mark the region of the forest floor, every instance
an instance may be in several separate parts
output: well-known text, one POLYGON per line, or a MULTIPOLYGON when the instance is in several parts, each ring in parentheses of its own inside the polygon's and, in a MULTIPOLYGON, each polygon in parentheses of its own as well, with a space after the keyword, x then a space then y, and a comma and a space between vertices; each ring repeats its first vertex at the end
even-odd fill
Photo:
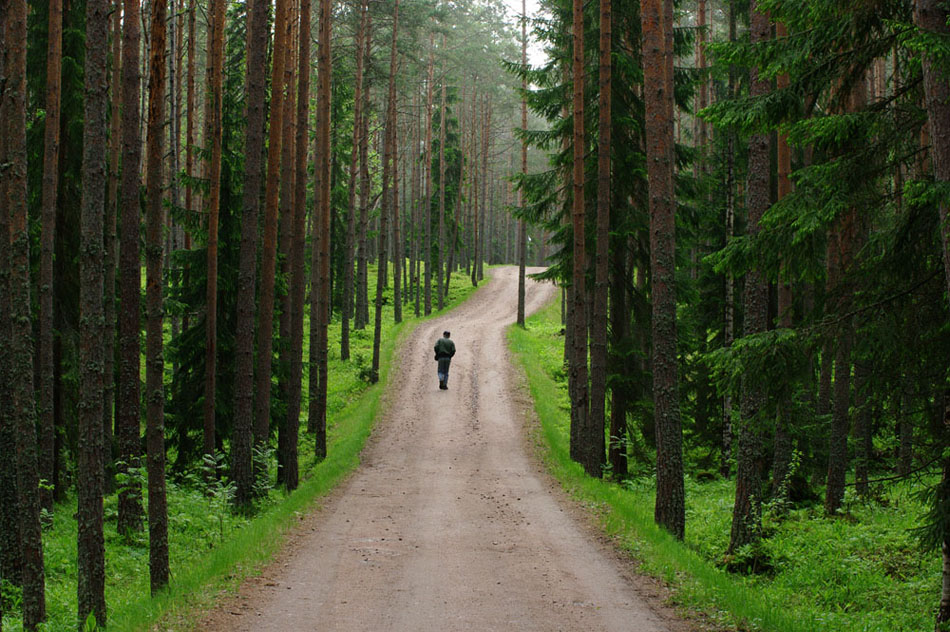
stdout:
MULTIPOLYGON (((622 630, 681 632, 692 628, 664 604, 665 593, 653 580, 637 575, 632 564, 595 531, 588 516, 565 495, 536 459, 525 426, 532 407, 506 349, 505 328, 516 319, 517 268, 499 268, 471 299, 447 315, 421 324, 402 346, 379 424, 362 457, 362 465, 324 504, 301 518, 277 558, 197 623, 198 629, 211 631, 328 630, 622 630), (451 330, 458 349, 452 365, 448 391, 439 391, 431 347, 445 329, 451 330)), ((555 287, 528 281, 527 311, 537 310, 554 296, 555 287)))

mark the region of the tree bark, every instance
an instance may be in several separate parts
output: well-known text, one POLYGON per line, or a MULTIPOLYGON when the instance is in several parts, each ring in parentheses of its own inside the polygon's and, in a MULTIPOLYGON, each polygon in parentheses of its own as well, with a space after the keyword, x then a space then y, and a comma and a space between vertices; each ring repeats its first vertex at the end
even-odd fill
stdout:
POLYGON ((571 308, 573 312, 573 324, 572 349, 569 366, 569 376, 571 385, 571 458, 586 467, 585 456, 590 449, 585 442, 591 437, 588 433, 588 418, 589 412, 587 355, 588 335, 586 312, 586 257, 584 175, 585 146, 584 79, 584 21, 582 0, 573 0, 572 35, 572 110, 573 132, 572 201, 573 246, 572 253, 573 269, 572 273, 573 299, 571 308))
MULTIPOLYGON (((120 118, 121 74, 120 70, 121 40, 120 12, 115 7, 111 17, 112 43, 110 87, 110 115, 108 183, 107 201, 104 220, 104 307, 103 348, 103 423, 104 492, 108 494, 114 492, 113 463, 115 438, 114 433, 114 421, 116 384, 115 375, 117 320, 116 306, 117 227, 120 139, 120 118)), ((47 438, 51 453, 56 439, 51 436, 47 438)), ((50 428, 54 427, 52 408, 50 410, 50 428)), ((52 385, 56 379, 51 380, 50 404, 52 407, 52 385)), ((50 278, 52 284, 53 275, 51 265, 50 278)), ((52 365, 52 349, 49 360, 52 365)), ((50 244, 51 253, 55 244, 50 244)))
POLYGON ((306 284, 305 260, 306 218, 307 163, 309 128, 308 124, 309 106, 311 18, 311 0, 300 0, 300 24, 296 117, 294 215, 294 239, 292 253, 291 305, 290 382, 287 407, 285 453, 283 459, 283 482, 288 490, 296 489, 299 482, 298 452, 299 421, 301 404, 303 327, 306 284))
MULTIPOLYGON (((391 189, 389 199, 389 214, 392 225, 393 250, 392 254, 393 266, 393 304, 394 322, 400 323, 402 319, 402 297, 401 276, 404 259, 400 231, 401 224, 398 195, 399 188, 398 147, 398 132, 397 97, 395 80, 399 65, 397 52, 399 0, 395 0, 393 20, 392 49, 391 53, 387 124, 388 139, 385 146, 390 156, 389 161, 391 189)), ((384 195, 384 205, 386 200, 384 195)))
POLYGON ((257 361, 254 392, 255 402, 254 429, 254 441, 258 449, 262 450, 267 446, 270 434, 272 368, 273 352, 273 325, 275 305, 275 286, 277 266, 277 246, 279 198, 283 133, 284 93, 283 86, 286 51, 288 47, 286 27, 288 19, 287 0, 277 0, 275 6, 273 62, 272 69, 269 138, 268 146, 262 247, 261 251, 260 276, 261 280, 258 301, 257 336, 257 361))
POLYGON ((327 454, 326 431, 327 361, 327 329, 330 313, 330 262, 331 212, 330 202, 331 172, 330 168, 331 64, 331 34, 332 0, 319 0, 319 11, 317 121, 315 180, 316 212, 312 242, 314 250, 312 261, 311 305, 310 400, 308 426, 309 431, 315 434, 315 456, 323 459, 327 454))
MULTIPOLYGON (((279 334, 277 347, 279 391, 286 410, 290 393, 291 354, 290 350, 293 304, 292 293, 289 289, 292 283, 294 224, 295 151, 296 102, 294 97, 296 52, 299 45, 296 39, 298 32, 295 19, 298 9, 296 2, 291 1, 286 22, 287 38, 286 42, 283 87, 285 94, 283 99, 279 222, 280 226, 279 248, 280 254, 280 275, 286 281, 275 301, 280 303, 279 334)), ((288 451, 286 443, 288 439, 286 414, 278 422, 277 467, 277 484, 284 484, 285 465, 284 460, 288 451)))
MULTIPOLYGON (((26 119, 27 93, 26 79, 27 3, 14 1, 3 7, 3 53, 6 57, 2 67, 7 82, 0 94, 0 127, 4 138, 0 163, 4 165, 5 205, 2 209, 9 232, 3 235, 8 246, 9 284, 9 312, 3 315, 3 321, 9 320, 9 386, 11 426, 15 433, 19 535, 21 572, 23 626, 25 630, 35 630, 45 617, 44 563, 40 517, 39 479, 37 455, 36 412, 34 406, 32 332, 30 318, 30 245, 28 228, 26 119)), ((102 98, 102 141, 105 134, 105 102, 102 98)), ((85 422, 92 422, 92 414, 81 410, 85 422)), ((101 429, 101 415, 96 420, 96 429, 101 429)), ((101 51, 103 80, 105 52, 101 51)), ((80 512, 80 529, 85 516, 80 512)))
POLYGON ((148 129, 146 167, 146 191, 147 197, 146 220, 146 428, 148 489, 149 557, 150 588, 153 595, 166 586, 169 578, 169 559, 166 490, 165 482, 163 316, 162 278, 163 258, 163 207, 162 200, 166 73, 166 24, 167 2, 154 2, 151 11, 148 129))
POLYGON ((235 502, 242 507, 251 503, 253 493, 252 439, 253 409, 254 334, 258 216, 261 190, 265 92, 265 68, 268 34, 267 22, 268 6, 265 0, 252 0, 248 7, 246 101, 246 164, 242 208, 242 225, 238 282, 234 382, 235 400, 231 447, 231 473, 236 485, 235 502))
MULTIPOLYGON (((120 247, 120 293, 121 307, 118 320, 119 359, 118 394, 116 405, 116 436, 118 447, 118 471, 127 475, 139 467, 141 451, 140 432, 141 419, 140 374, 141 284, 140 244, 141 212, 141 136, 139 103, 141 90, 140 45, 141 33, 140 0, 124 0, 122 86, 122 171, 121 194, 122 205, 120 247)), ((117 530, 125 535, 143 528, 142 492, 138 476, 130 476, 119 490, 117 530)))
MULTIPOLYGON (((519 272, 517 306, 517 324, 524 327, 526 319, 525 308, 527 240, 526 224, 524 218, 518 218, 517 252, 519 272)), ((527 67, 527 32, 526 27, 527 23, 526 0, 522 0, 521 30, 522 40, 522 65, 527 67)), ((527 141, 523 139, 521 145, 521 171, 523 179, 527 174, 527 141)), ((526 98, 523 96, 521 104, 521 129, 527 132, 527 107, 526 98)), ((524 204, 524 188, 522 184, 519 188, 518 206, 523 210, 524 204)), ((523 95, 527 92, 527 79, 523 76, 521 86, 523 95)))
MULTIPOLYGON (((930 144, 934 178, 939 183, 950 183, 950 77, 944 64, 932 54, 925 54, 922 59, 923 63, 924 89, 931 140, 930 144)), ((915 21, 918 27, 925 31, 941 35, 945 37, 950 33, 948 22, 950 12, 940 0, 916 0, 915 21)), ((947 292, 950 299, 950 211, 945 201, 939 205, 940 234, 947 292)))
POLYGON ((424 313, 427 317, 431 313, 432 303, 431 291, 432 275, 431 207, 432 199, 432 136, 434 77, 434 35, 430 33, 429 44, 429 52, 427 72, 425 130, 424 153, 425 192, 424 229, 424 245, 422 249, 422 254, 424 262, 424 313))
POLYGON ((359 147, 363 113, 362 109, 363 101, 362 91, 364 60, 364 39, 367 28, 368 12, 368 0, 361 0, 359 24, 355 40, 356 54, 356 64, 354 86, 354 116, 348 192, 347 233, 344 258, 344 283, 341 319, 341 360, 348 360, 350 356, 350 323, 354 301, 354 263, 356 243, 357 203, 357 184, 359 173, 359 147))
POLYGON ((106 613, 104 593, 105 573, 103 519, 103 461, 102 428, 103 406, 103 358, 101 341, 103 324, 103 233, 106 175, 107 90, 106 59, 108 48, 108 26, 110 6, 108 0, 88 0, 86 7, 86 41, 80 265, 80 368, 79 438, 77 461, 78 523, 78 613, 80 626, 90 613, 101 627, 106 625, 106 613))
MULTIPOLYGON (((49 0, 46 107, 41 212, 41 241, 39 291, 40 312, 37 360, 39 364, 39 391, 37 399, 39 478, 46 483, 40 491, 41 507, 48 511, 53 511, 52 481, 55 428, 54 423, 54 385, 55 381, 53 357, 54 290, 53 259, 55 241, 59 167, 59 150, 63 7, 61 0, 49 0)), ((113 122, 110 143, 114 146, 118 111, 113 108, 113 122)), ((115 188, 112 184, 109 204, 115 209, 115 188)))
POLYGON ((209 36, 210 74, 209 90, 205 114, 207 129, 205 145, 211 144, 211 161, 209 167, 209 196, 207 202, 207 245, 205 365, 203 416, 203 450, 205 455, 214 455, 216 448, 216 410, 215 406, 217 375, 217 309, 218 231, 221 190, 223 115, 224 33, 226 6, 226 0, 211 0, 211 20, 209 36))
MULTIPOLYGON (((439 185, 439 215, 437 273, 437 303, 439 312, 444 308, 443 268, 445 262, 445 196, 446 192, 445 181, 446 167, 445 163, 446 121, 446 88, 447 77, 444 59, 441 74, 440 137, 440 149, 439 168, 440 172, 439 185)), ((443 34, 442 43, 442 49, 445 49, 446 38, 443 34)))
MULTIPOLYGON (((369 171, 369 134, 368 95, 370 86, 368 84, 363 91, 363 104, 361 110, 361 130, 359 143, 360 165, 360 211, 358 233, 356 310, 354 322, 356 329, 363 329, 368 323, 369 316, 368 299, 368 266, 370 245, 367 235, 369 223, 369 201, 371 190, 371 183, 369 171)), ((366 32, 364 36, 365 43, 364 60, 371 56, 372 37, 371 30, 372 23, 369 15, 367 15, 366 32)))
POLYGON ((590 474, 599 476, 604 463, 605 404, 607 385, 607 345, 608 285, 610 206, 611 134, 611 18, 611 0, 600 0, 599 83, 598 151, 598 161, 595 276, 593 300, 590 352, 591 358, 591 394, 589 450, 584 466, 590 474))
POLYGON ((673 119, 673 78, 669 68, 673 53, 669 44, 672 35, 671 0, 641 0, 641 17, 643 24, 643 59, 645 87, 647 168, 649 181, 650 239, 653 354, 653 393, 657 448, 657 494, 654 520, 680 540, 685 536, 685 506, 682 455, 682 435, 678 396, 678 383, 675 282, 675 217, 673 119))
MULTIPOLYGON (((756 541, 761 535, 760 507, 762 498, 763 474, 763 448, 761 411, 765 404, 765 398, 760 387, 743 378, 742 384, 741 419, 738 436, 736 493, 728 554, 733 554, 741 547, 756 541)), ((749 163, 747 187, 747 233, 753 237, 758 234, 761 218, 770 205, 770 135, 756 134, 749 139, 749 163)), ((743 299, 744 312, 744 334, 748 336, 765 332, 768 327, 768 283, 760 270, 754 268, 747 274, 743 299)), ((754 45, 766 42, 770 36, 770 23, 768 15, 757 10, 757 2, 750 3, 751 40, 754 45)), ((754 98, 766 95, 771 88, 770 81, 760 78, 758 68, 754 67, 750 70, 751 80, 750 94, 754 98)))

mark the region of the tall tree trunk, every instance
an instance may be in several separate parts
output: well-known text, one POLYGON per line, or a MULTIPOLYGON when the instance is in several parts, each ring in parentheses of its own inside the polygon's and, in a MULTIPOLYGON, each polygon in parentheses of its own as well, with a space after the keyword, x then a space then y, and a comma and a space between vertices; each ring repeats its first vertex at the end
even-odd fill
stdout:
POLYGON ((584 177, 585 146, 584 91, 584 21, 582 0, 573 0, 572 67, 573 98, 572 103, 573 136, 572 205, 573 246, 572 255, 573 264, 572 283, 574 299, 571 308, 573 312, 573 332, 569 371, 571 385, 571 458, 580 463, 586 465, 584 456, 590 450, 585 441, 590 438, 588 431, 588 417, 589 413, 587 357, 588 335, 586 312, 586 257, 584 177))
POLYGON ((645 90, 647 156, 649 188, 653 355, 653 393, 657 448, 657 493, 655 509, 655 521, 681 540, 685 535, 685 506, 682 455, 682 435, 678 396, 678 383, 675 282, 675 196, 673 184, 673 76, 669 69, 673 53, 668 43, 674 27, 668 15, 671 11, 672 0, 641 0, 641 17, 643 24, 643 58, 645 90))
POLYGON ((344 258, 344 284, 341 320, 341 360, 348 360, 350 356, 350 346, 349 337, 351 313, 353 312, 354 272, 354 259, 356 243, 356 219, 358 212, 356 205, 357 198, 356 194, 359 166, 359 146, 363 112, 362 113, 363 98, 362 93, 364 58, 364 39, 367 27, 368 13, 367 0, 362 0, 360 6, 360 19, 355 41, 356 51, 356 64, 354 90, 354 116, 349 180, 348 197, 347 233, 344 258))
POLYGON ((857 494, 862 497, 867 497, 869 493, 869 472, 872 449, 872 423, 871 406, 868 400, 868 369, 863 363, 855 362, 855 421, 854 425, 855 455, 855 481, 857 494))
MULTIPOLYGON (((196 142, 194 125, 196 108, 195 101, 196 47, 196 0, 188 0, 188 29, 186 95, 186 127, 185 150, 186 154, 185 171, 186 176, 185 201, 185 214, 189 216, 194 212, 193 189, 191 179, 195 177, 194 168, 194 146, 196 142)), ((186 232, 184 248, 190 249, 190 234, 186 232)))
POLYGON ((209 168, 209 196, 207 202, 207 245, 205 367, 203 417, 203 451, 205 455, 213 455, 216 449, 216 419, 217 323, 218 230, 221 189, 223 118, 224 34, 226 6, 226 0, 212 0, 209 45, 210 62, 209 66, 210 82, 205 114, 207 129, 205 145, 211 144, 211 160, 209 168))
MULTIPOLYGON (((6 31, 3 38, 4 70, 7 83, 1 94, 0 122, 4 145, 1 159, 6 168, 4 214, 8 214, 8 232, 4 237, 9 247, 9 264, 9 311, 2 320, 9 318, 9 409, 12 427, 15 431, 19 530, 20 534, 23 626, 25 630, 34 630, 45 618, 44 562, 40 516, 39 480, 37 455, 36 413, 34 403, 30 284, 30 246, 28 229, 26 119, 27 90, 26 83, 27 11, 26 2, 11 1, 0 14, 6 31)), ((101 414, 93 423, 92 414, 81 409, 82 420, 101 430, 101 414)), ((103 85, 101 141, 105 141, 105 90, 103 85)), ((105 50, 101 54, 103 83, 105 76, 105 50)), ((80 502, 80 529, 83 525, 84 507, 80 502)), ((99 526, 101 534, 101 485, 99 495, 100 517, 99 526)), ((97 437, 101 444, 101 431, 97 437)), ((83 428, 92 432, 93 427, 83 428)), ((98 474, 101 483, 101 468, 98 474)), ((101 294, 99 307, 101 316, 101 294)))
MULTIPOLYGON (((16 458, 0 459, 0 578, 16 586, 22 585, 22 549, 20 545, 20 514, 16 458)), ((0 252, 0 339, 13 341, 14 321, 12 317, 11 256, 11 234, 10 229, 11 193, 15 198, 17 193, 11 190, 12 178, 0 178, 0 241, 4 246, 0 252)), ((6 455, 17 455, 18 420, 13 404, 14 384, 13 351, 11 344, 0 345, 0 452, 6 455)), ((21 107, 15 99, 9 99, 0 91, 0 165, 11 162, 9 142, 14 117, 9 109, 21 107)), ((6 57, 10 52, 5 44, 7 25, 14 22, 9 0, 0 0, 0 76, 4 76, 6 57)), ((16 187, 23 186, 17 181, 16 187)))
MULTIPOLYGON (((845 316, 841 321, 837 335, 837 345, 835 351, 832 419, 828 458, 827 483, 824 507, 827 514, 835 514, 843 501, 848 460, 847 438, 849 434, 851 399, 852 348, 854 340, 854 324, 851 316, 845 316)), ((847 310, 847 277, 853 262, 858 234, 859 217, 857 208, 851 208, 836 220, 829 237, 828 272, 829 285, 834 296, 835 307, 841 310, 847 310)), ((865 83, 863 79, 855 82, 847 101, 847 111, 856 112, 863 108, 867 99, 865 83)))
POLYGON ((105 0, 88 0, 86 8, 85 106, 84 115, 80 266, 80 358, 79 449, 77 457, 78 533, 78 612, 80 625, 92 613, 101 627, 107 622, 104 593, 105 573, 103 524, 103 471, 102 420, 103 416, 102 333, 103 307, 103 235, 106 158, 107 94, 106 60, 108 49, 109 2, 105 0))
MULTIPOLYGON (((950 81, 945 64, 934 55, 924 54, 923 59, 924 88, 931 136, 931 154, 934 178, 940 185, 950 181, 950 81)), ((946 37, 950 31, 948 9, 938 0, 916 0, 915 23, 923 30, 946 37)), ((942 584, 941 597, 935 624, 935 630, 942 630, 950 619, 950 529, 945 528, 942 549, 942 584)), ((940 233, 945 275, 946 288, 950 299, 950 213, 946 201, 939 205, 940 233)), ((946 481, 950 476, 950 460, 945 460, 943 491, 950 494, 950 485, 946 481)), ((950 410, 947 410, 944 419, 945 426, 950 424, 950 410)), ((945 498, 940 501, 945 503, 949 501, 945 498)))
MULTIPOLYGON (((411 149, 408 156, 411 165, 409 193, 409 219, 410 225, 408 234, 410 238, 409 254, 410 258, 409 300, 414 300, 414 316, 418 318, 421 314, 421 297, 419 251, 419 234, 421 206, 419 201, 420 189, 420 164, 422 157, 420 151, 420 144, 422 140, 421 119, 419 115, 419 95, 418 90, 413 90, 413 115, 410 120, 411 149)), ((406 169, 404 173, 410 170, 406 169)))
MULTIPOLYGON (((141 149, 139 100, 141 91, 140 44, 141 35, 140 0, 124 0, 122 68, 122 171, 121 194, 122 206, 120 248, 120 293, 121 307, 118 320, 119 346, 118 396, 116 403, 116 436, 118 447, 118 471, 127 474, 131 469, 138 468, 141 451, 140 431, 141 419, 140 373, 141 287, 140 239, 141 219, 141 149)), ((143 525, 143 512, 140 483, 134 475, 121 487, 118 497, 117 531, 124 534, 141 530, 143 525)))
MULTIPOLYGON (((728 553, 733 554, 741 547, 758 539, 761 531, 760 505, 762 497, 763 451, 761 411, 765 404, 765 399, 760 387, 743 379, 742 385, 741 419, 738 435, 736 492, 728 553)), ((749 140, 749 163, 747 189, 748 233, 754 237, 760 230, 759 223, 770 202, 770 136, 766 134, 755 134, 749 140)), ((754 268, 747 275, 743 299, 744 311, 744 334, 748 336, 765 332, 768 327, 768 283, 761 271, 754 268)), ((768 15, 757 10, 757 2, 750 3, 751 40, 754 45, 766 42, 770 36, 770 24, 768 15)), ((751 70, 751 95, 756 98, 766 95, 771 88, 769 80, 760 78, 758 67, 751 70)))
MULTIPOLYGON (((517 252, 519 273, 518 280, 517 315, 517 324, 524 327, 526 319, 525 309, 527 240, 526 224, 524 218, 518 218, 517 252)), ((526 0, 522 0, 521 30, 522 48, 522 65, 527 67, 527 23, 526 0)), ((521 145, 521 171, 523 179, 527 174, 527 141, 523 139, 521 145)), ((527 132, 527 106, 526 99, 523 95, 521 106, 521 129, 527 132)), ((524 184, 519 189, 519 196, 518 205, 523 211, 524 203, 524 184)), ((523 76, 521 85, 523 94, 527 93, 527 79, 523 76)))
POLYGON ((165 108, 166 32, 167 3, 161 0, 152 4, 151 19, 148 128, 146 164, 147 205, 146 210, 146 414, 150 588, 153 595, 166 586, 169 578, 169 563, 165 469, 164 424, 164 390, 162 264, 163 207, 162 200, 165 108))
MULTIPOLYGON (((790 411, 793 403, 789 400, 782 403, 776 418, 772 467, 772 495, 780 500, 784 501, 787 494, 787 480, 793 452, 790 411)), ((777 200, 781 200, 791 193, 792 189, 790 177, 791 169, 791 153, 787 133, 779 133, 777 139, 777 200)), ((783 270, 778 286, 778 326, 788 329, 793 328, 792 307, 793 298, 791 284, 786 277, 787 271, 783 270)), ((787 89, 789 82, 789 75, 784 73, 777 78, 776 86, 777 90, 787 89)), ((787 31, 784 24, 778 23, 776 27, 776 38, 781 40, 787 37, 787 31)))
MULTIPOLYGON (((294 227, 294 209, 293 204, 295 180, 295 145, 296 103, 294 90, 296 70, 295 63, 298 44, 296 37, 299 31, 296 27, 297 3, 291 1, 286 22, 287 38, 283 83, 285 94, 283 101, 281 156, 280 209, 280 232, 279 243, 281 277, 286 281, 276 299, 280 304, 278 351, 278 365, 279 389, 285 408, 288 404, 290 392, 291 355, 290 350, 293 304, 292 293, 289 288, 292 282, 294 227)), ((287 421, 286 415, 278 421, 277 470, 277 483, 284 484, 285 465, 284 459, 287 454, 287 421)))
POLYGON ((422 250, 422 255, 424 259, 424 273, 425 277, 424 286, 424 312, 427 317, 431 313, 432 303, 431 297, 432 267, 431 214, 432 190, 432 142, 434 59, 434 35, 430 32, 429 45, 429 52, 427 72, 425 133, 424 149, 425 197, 424 222, 424 246, 422 250))
POLYGON ((298 452, 299 421, 301 404, 303 323, 306 286, 305 257, 307 168, 310 70, 311 0, 300 0, 299 14, 300 24, 296 113, 295 165, 294 216, 294 238, 292 250, 291 311, 290 374, 286 424, 287 439, 284 445, 286 451, 282 460, 284 469, 283 482, 288 490, 296 489, 299 481, 298 452))
MULTIPOLYGON (((609 453, 609 461, 613 475, 619 481, 628 475, 627 458, 627 421, 628 399, 624 386, 611 388, 611 409, 609 453)), ((610 315, 613 339, 618 342, 627 338, 630 315, 627 307, 625 283, 625 267, 626 251, 622 246, 621 238, 617 238, 610 254, 610 261, 612 269, 610 293, 611 303, 610 315)), ((624 373, 625 358, 620 354, 615 354, 614 360, 624 373)))
MULTIPOLYGON (((440 147, 439 168, 440 172, 439 187, 438 253, 437 262, 437 303, 439 312, 444 308, 443 269, 445 260, 444 256, 446 247, 445 238, 445 198, 446 190, 445 183, 446 167, 445 163, 446 121, 446 87, 447 77, 444 59, 443 61, 441 76, 440 135, 440 147)), ((443 35, 441 47, 444 51, 446 40, 445 35, 443 35)))
MULTIPOLYGON (((62 57, 62 23, 63 11, 62 0, 49 0, 49 14, 47 68, 46 115, 45 121, 41 219, 42 224, 39 290, 40 315, 39 319, 38 358, 40 379, 36 410, 38 419, 38 448, 39 478, 47 483, 40 490, 41 507, 49 512, 53 510, 52 480, 55 430, 54 421, 54 387, 55 381, 53 357, 54 289, 53 260, 55 241, 59 170, 61 69, 62 57)), ((115 147, 118 116, 118 111, 114 106, 110 146, 115 147)), ((116 205, 113 169, 113 179, 110 183, 109 205, 114 209, 116 205)), ((117 72, 118 57, 114 54, 117 46, 113 46, 113 73, 117 72)))
POLYGON ((284 72, 287 47, 288 0, 277 0, 275 8, 273 61, 271 87, 270 119, 265 196, 265 206, 261 255, 260 290, 258 299, 257 360, 254 394, 255 399, 254 438, 257 449, 262 450, 267 446, 270 433, 271 392, 273 348, 273 325, 275 305, 275 286, 277 267, 277 246, 279 198, 283 133, 284 97, 284 72))
POLYGON ((484 276, 483 262, 486 258, 486 251, 485 244, 491 243, 485 238, 487 237, 485 228, 487 224, 486 219, 490 212, 487 197, 488 186, 489 182, 488 161, 491 145, 491 136, 492 100, 490 95, 488 95, 484 113, 484 122, 482 142, 482 167, 480 175, 480 212, 477 229, 476 263, 478 280, 482 280, 484 276))
MULTIPOLYGON (((939 183, 950 182, 950 78, 945 64, 934 55, 924 54, 923 59, 924 88, 931 140, 930 144, 934 178, 939 183)), ((915 20, 918 27, 926 31, 946 37, 950 32, 950 12, 940 0, 916 0, 915 20)), ((939 205, 940 233, 947 291, 950 297, 950 211, 946 202, 939 205)))
POLYGON ((253 493, 252 440, 253 407, 254 337, 258 216, 261 190, 265 95, 266 91, 265 72, 268 32, 267 23, 268 5, 265 0, 252 0, 248 7, 246 101, 246 164, 242 206, 242 225, 238 282, 234 381, 235 401, 231 445, 232 477, 236 484, 235 499, 238 505, 245 506, 251 502, 253 493))
POLYGON ((387 128, 388 137, 385 148, 390 154, 389 162, 391 190, 389 200, 390 208, 389 213, 392 227, 393 251, 392 255, 393 265, 393 302, 394 322, 399 323, 402 319, 402 297, 401 276, 404 259, 400 231, 400 217, 398 197, 399 186, 398 181, 398 131, 397 94, 395 86, 395 78, 398 71, 397 41, 398 33, 398 18, 399 0, 395 0, 394 7, 392 48, 390 64, 390 78, 388 103, 387 128))
MULTIPOLYGON (((369 132, 368 95, 370 86, 368 84, 363 91, 363 104, 361 108, 361 129, 359 143, 360 179, 359 206, 360 210, 358 232, 356 310, 354 322, 356 329, 363 329, 368 323, 369 314, 368 305, 368 266, 370 245, 367 235, 369 223, 369 201, 371 190, 371 183, 369 171, 369 132)), ((366 31, 364 35, 364 60, 370 56, 372 42, 370 17, 367 13, 366 31)))
MULTIPOLYGON (((734 130, 728 130, 725 191, 726 205, 725 213, 726 233, 726 243, 732 240, 734 234, 736 198, 736 178, 735 173, 736 135, 734 130)), ((733 402, 730 394, 723 396, 722 421, 722 444, 720 474, 725 477, 729 475, 733 453, 733 402)), ((724 337, 723 346, 727 348, 733 344, 735 331, 735 284, 731 274, 726 272, 724 282, 724 337)), ((736 2, 729 2, 728 22, 729 42, 737 41, 737 27, 736 2)), ((735 98, 737 86, 737 71, 734 65, 729 65, 728 94, 730 98, 735 98)))
POLYGON ((590 449, 584 463, 588 473, 599 477, 604 461, 605 406, 607 383, 607 326, 610 204, 611 136, 611 0, 600 0, 599 83, 598 158, 595 279, 592 313, 591 342, 591 402, 588 440, 590 449))
MULTIPOLYGON (((104 491, 108 494, 114 492, 113 459, 115 451, 114 422, 116 383, 115 376, 116 346, 116 319, 117 225, 120 141, 120 115, 121 79, 120 68, 121 46, 121 28, 120 13, 116 7, 112 14, 112 63, 110 81, 111 100, 110 111, 108 192, 104 221, 104 287, 103 372, 104 377, 103 398, 104 491)), ((51 447, 56 443, 51 436, 48 440, 51 447)))
POLYGON ((330 313, 330 227, 332 210, 330 206, 331 169, 330 154, 331 76, 331 34, 332 0, 320 0, 319 7, 317 124, 315 181, 316 217, 312 242, 314 249, 311 290, 311 346, 310 401, 308 427, 315 436, 315 456, 323 459, 327 454, 326 431, 327 361, 327 329, 330 313))

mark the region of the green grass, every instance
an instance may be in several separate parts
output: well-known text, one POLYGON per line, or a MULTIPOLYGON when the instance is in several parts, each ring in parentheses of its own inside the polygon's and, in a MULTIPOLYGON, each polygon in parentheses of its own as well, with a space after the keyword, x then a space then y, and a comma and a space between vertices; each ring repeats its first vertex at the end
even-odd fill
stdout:
POLYGON ((623 485, 591 478, 568 456, 569 406, 563 365, 563 342, 558 307, 555 303, 528 320, 526 330, 513 326, 509 331, 509 342, 524 370, 540 424, 537 430, 541 452, 546 464, 567 490, 596 513, 605 531, 641 562, 641 569, 673 586, 675 603, 703 614, 710 620, 728 629, 786 632, 907 632, 932 629, 932 612, 937 603, 940 584, 939 554, 921 554, 909 532, 924 509, 914 500, 911 486, 893 486, 874 501, 860 502, 848 495, 845 518, 825 518, 820 507, 793 510, 785 520, 765 518, 769 536, 764 543, 777 568, 771 575, 752 577, 729 574, 717 566, 728 543, 734 488, 733 481, 723 480, 701 483, 687 476, 687 534, 685 544, 677 541, 653 523, 654 480, 648 476, 623 485))
MULTIPOLYGON (((218 594, 238 586, 241 580, 257 571, 280 548, 285 533, 301 515, 317 506, 320 498, 342 481, 360 462, 360 453, 378 415, 397 346, 422 319, 413 318, 413 304, 403 305, 403 323, 394 325, 390 286, 386 293, 390 300, 384 307, 379 384, 369 385, 361 376, 372 362, 372 324, 363 331, 351 331, 351 360, 343 363, 339 356, 340 322, 332 322, 328 336, 330 345, 328 395, 328 458, 315 463, 312 437, 302 430, 300 437, 301 486, 290 494, 274 488, 255 516, 244 516, 230 512, 224 495, 210 496, 202 490, 201 476, 196 473, 168 483, 170 565, 172 576, 169 588, 154 597, 149 595, 147 532, 128 539, 115 533, 116 495, 105 498, 106 590, 109 629, 125 631, 160 629, 164 631, 193 629, 195 612, 211 605, 218 594)), ((76 630, 76 501, 74 497, 56 507, 52 526, 44 533, 48 618, 44 631, 76 630)), ((462 302, 475 291, 465 274, 454 274, 446 302, 446 311, 462 302)), ((8 588, 2 629, 21 631, 17 592, 8 588)), ((375 294, 375 267, 370 270, 370 301, 375 294)), ((304 404, 308 378, 304 373, 304 404)), ((306 408, 302 413, 302 426, 306 426, 306 408)), ((306 332, 304 358, 308 358, 306 332)))

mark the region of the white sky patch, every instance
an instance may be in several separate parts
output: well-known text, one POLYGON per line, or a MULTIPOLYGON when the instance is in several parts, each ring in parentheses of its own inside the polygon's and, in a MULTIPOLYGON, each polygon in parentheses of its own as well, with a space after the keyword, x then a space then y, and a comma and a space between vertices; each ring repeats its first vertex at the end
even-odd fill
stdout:
MULTIPOLYGON (((528 32, 528 47, 527 54, 528 60, 531 65, 536 67, 542 65, 547 61, 547 57, 541 45, 537 41, 532 38, 531 27, 529 21, 528 32)), ((509 10, 509 15, 516 23, 522 12, 522 0, 504 0, 509 10)), ((526 0, 526 9, 529 20, 542 12, 538 0, 526 0)))

